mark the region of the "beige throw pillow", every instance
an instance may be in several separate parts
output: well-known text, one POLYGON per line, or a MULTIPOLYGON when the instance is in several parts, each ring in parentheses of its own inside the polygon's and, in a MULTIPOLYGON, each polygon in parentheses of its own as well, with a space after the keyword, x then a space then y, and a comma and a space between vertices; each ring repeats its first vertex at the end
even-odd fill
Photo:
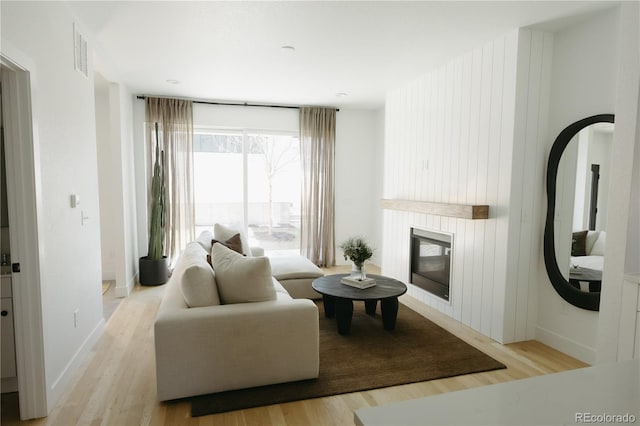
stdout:
POLYGON ((585 246, 587 255, 591 255, 592 250, 594 245, 598 238, 601 231, 588 231, 587 233, 585 246))
POLYGON ((269 259, 265 257, 245 257, 229 249, 221 244, 217 243, 213 245, 211 256, 213 268, 215 272, 218 289, 222 303, 226 304, 256 302, 276 300, 276 294, 272 279, 271 269, 269 259))
POLYGON ((605 254, 606 240, 606 232, 602 231, 599 234, 597 239, 594 244, 590 254, 594 256, 604 256, 605 254))

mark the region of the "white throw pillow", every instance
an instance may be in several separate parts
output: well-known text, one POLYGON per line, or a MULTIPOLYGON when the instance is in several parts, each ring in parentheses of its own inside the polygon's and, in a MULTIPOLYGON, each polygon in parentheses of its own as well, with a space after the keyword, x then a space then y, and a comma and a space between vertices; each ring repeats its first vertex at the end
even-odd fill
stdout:
POLYGON ((252 255, 247 236, 243 229, 236 229, 232 228, 216 223, 214 226, 214 239, 221 241, 226 241, 232 238, 234 235, 239 233, 241 241, 242 247, 242 254, 248 256, 252 256, 252 255))
POLYGON ((211 266, 206 262, 206 254, 201 248, 198 243, 193 242, 187 245, 180 261, 180 269, 176 271, 179 275, 176 278, 180 280, 180 288, 186 303, 190 307, 213 306, 220 305, 220 298, 218 292, 216 280, 214 272, 211 266))
POLYGON ((606 242, 606 232, 602 231, 598 234, 598 238, 594 244, 590 254, 594 256, 604 256, 605 252, 606 242))
POLYGON ((272 279, 271 269, 269 259, 265 257, 245 257, 219 243, 213 245, 211 256, 213 268, 215 272, 218 289, 222 303, 229 304, 237 303, 258 302, 276 300, 276 294, 272 279))
POLYGON ((205 249, 207 253, 211 252, 212 245, 212 241, 214 238, 213 234, 209 231, 205 230, 197 237, 196 241, 205 249))
POLYGON ((600 233, 600 231, 588 231, 586 237, 585 247, 587 255, 591 255, 592 250, 594 245, 598 238, 600 233))

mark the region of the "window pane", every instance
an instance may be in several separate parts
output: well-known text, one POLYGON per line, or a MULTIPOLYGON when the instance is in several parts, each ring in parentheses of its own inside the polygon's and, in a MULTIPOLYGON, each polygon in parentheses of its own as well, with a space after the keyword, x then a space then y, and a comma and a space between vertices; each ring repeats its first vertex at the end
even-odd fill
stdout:
POLYGON ((194 133, 194 188, 196 235, 205 229, 211 230, 215 223, 237 226, 241 226, 244 218, 243 205, 243 173, 242 134, 194 133))
POLYGON ((253 245, 262 246, 269 255, 299 253, 300 235, 300 210, 301 174, 299 141, 297 136, 265 134, 249 134, 247 140, 248 152, 247 156, 249 237, 253 245))

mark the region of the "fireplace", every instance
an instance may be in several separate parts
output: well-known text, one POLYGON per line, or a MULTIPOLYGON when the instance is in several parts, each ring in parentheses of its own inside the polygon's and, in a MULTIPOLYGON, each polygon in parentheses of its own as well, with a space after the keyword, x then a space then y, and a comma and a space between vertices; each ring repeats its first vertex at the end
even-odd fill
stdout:
POLYGON ((410 279, 412 284, 449 302, 450 269, 451 267, 452 247, 452 235, 438 232, 415 228, 411 228, 410 273, 410 279))

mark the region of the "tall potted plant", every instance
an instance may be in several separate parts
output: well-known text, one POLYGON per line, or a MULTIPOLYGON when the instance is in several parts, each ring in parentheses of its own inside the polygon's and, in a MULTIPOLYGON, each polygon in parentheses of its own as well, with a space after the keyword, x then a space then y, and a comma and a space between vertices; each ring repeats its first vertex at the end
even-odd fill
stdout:
POLYGON ((156 121, 155 126, 156 144, 152 181, 151 200, 151 210, 149 230, 149 234, 148 255, 139 259, 139 280, 142 285, 157 285, 164 284, 168 279, 168 271, 167 258, 163 254, 164 248, 165 204, 164 163, 164 151, 159 148, 158 124, 156 121))

